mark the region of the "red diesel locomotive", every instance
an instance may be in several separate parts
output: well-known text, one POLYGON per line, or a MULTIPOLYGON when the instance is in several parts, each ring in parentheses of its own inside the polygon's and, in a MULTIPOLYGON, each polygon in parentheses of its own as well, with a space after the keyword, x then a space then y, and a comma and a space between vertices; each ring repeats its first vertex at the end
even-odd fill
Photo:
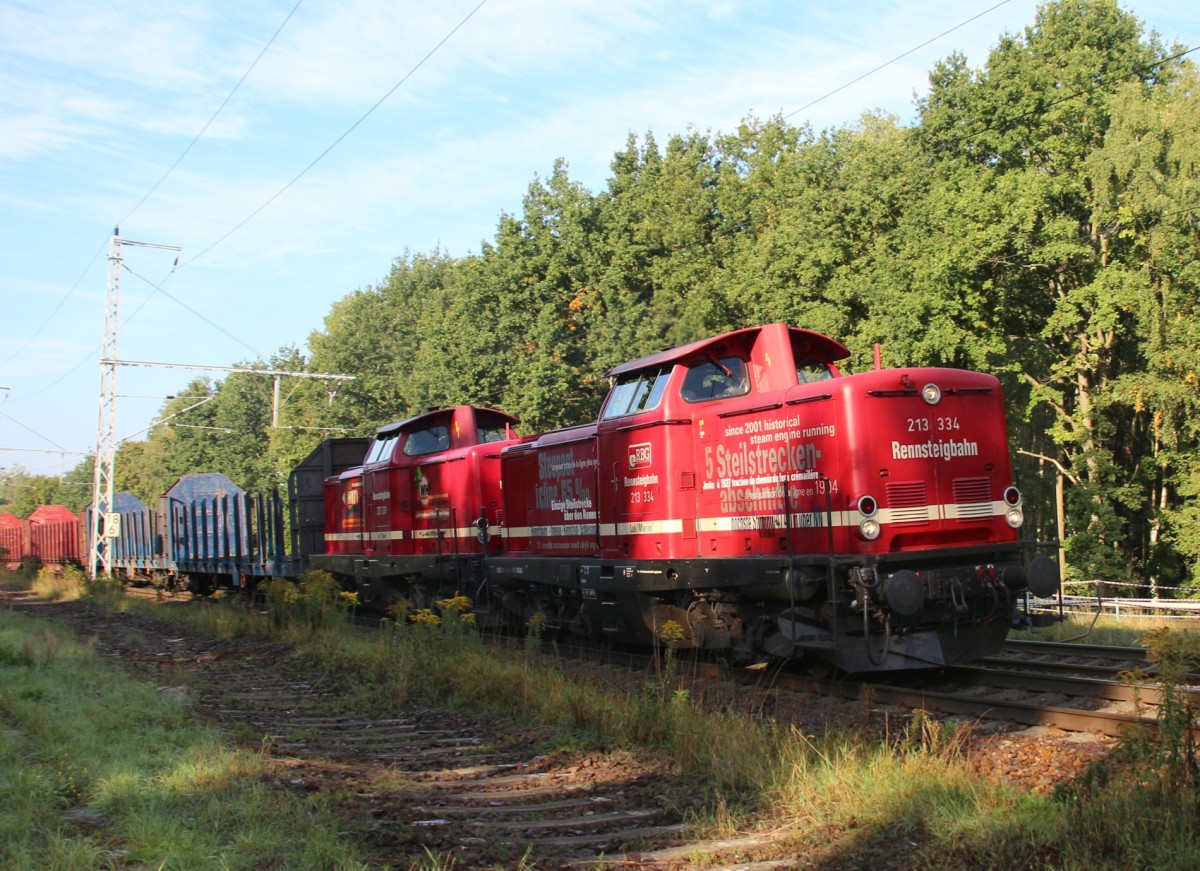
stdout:
MULTIPOLYGON (((511 431, 518 419, 498 411, 463 406, 430 412, 378 429, 362 464, 325 481, 325 552, 310 554, 310 563, 353 582, 365 603, 382 605, 402 593, 423 608, 447 592, 475 590, 483 580, 483 557, 501 542, 489 543, 488 527, 501 525, 500 449, 519 441, 511 431)), ((477 606, 486 609, 487 595, 479 595, 477 606)))
POLYGON ((526 438, 514 437, 512 416, 466 406, 427 413, 378 430, 364 464, 326 481, 326 552, 310 559, 358 587, 365 600, 381 603, 403 596, 421 608, 458 591, 474 597, 480 618, 526 622, 539 613, 551 628, 629 643, 660 643, 669 623, 675 647, 726 650, 739 660, 812 655, 852 672, 940 666, 985 656, 997 650, 1020 613, 1022 593, 1049 596, 1058 588, 1058 565, 1045 556, 1026 559, 1021 496, 1012 479, 1000 383, 991 375, 945 368, 896 368, 842 376, 835 363, 850 354, 842 344, 815 332, 773 324, 739 330, 626 363, 608 372, 612 385, 596 422, 526 438))

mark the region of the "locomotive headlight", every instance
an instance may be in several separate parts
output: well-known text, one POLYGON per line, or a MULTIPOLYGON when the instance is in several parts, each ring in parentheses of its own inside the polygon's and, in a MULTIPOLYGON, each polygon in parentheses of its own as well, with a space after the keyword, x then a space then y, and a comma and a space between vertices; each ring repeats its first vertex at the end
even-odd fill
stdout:
POLYGON ((1023 510, 1018 506, 1012 506, 1006 511, 1005 516, 1006 521, 1010 527, 1015 528, 1021 527, 1023 523, 1023 510))
POLYGON ((924 386, 921 391, 922 398, 931 406, 936 405, 941 401, 942 396, 942 392, 939 386, 930 382, 924 386))
POLYGON ((867 541, 872 541, 878 538, 881 532, 881 525, 877 520, 869 518, 861 522, 859 528, 862 535, 867 541))
POLYGON ((1021 495, 1017 487, 1013 486, 1009 486, 1004 492, 1003 497, 1006 504, 1010 506, 1019 506, 1021 503, 1021 495))
POLYGON ((878 509, 877 501, 872 496, 863 496, 859 498, 856 507, 860 514, 867 518, 874 517, 878 509))

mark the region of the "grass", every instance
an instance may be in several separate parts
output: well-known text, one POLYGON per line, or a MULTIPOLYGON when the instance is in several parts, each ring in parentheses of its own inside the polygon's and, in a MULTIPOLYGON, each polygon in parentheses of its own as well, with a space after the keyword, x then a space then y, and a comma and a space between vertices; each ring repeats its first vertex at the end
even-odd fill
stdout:
POLYGON ((1063 621, 1035 629, 1011 633, 1009 638, 1019 640, 1060 641, 1073 641, 1083 644, 1093 644, 1119 646, 1145 646, 1141 640, 1154 630, 1161 629, 1183 633, 1196 631, 1192 629, 1181 628, 1179 621, 1149 616, 1126 616, 1119 618, 1102 615, 1096 618, 1069 614, 1063 621))
POLYGON ((161 869, 227 868, 232 869, 361 868, 352 848, 338 841, 336 821, 321 804, 269 789, 261 780, 263 764, 258 755, 233 748, 228 736, 193 721, 188 710, 159 696, 152 687, 126 678, 93 655, 92 650, 23 615, 0 611, 0 834, 0 866, 9 869, 78 869, 139 867, 161 869))
MULTIPOLYGON (((218 636, 260 635, 294 643, 300 653, 359 689, 364 710, 393 710, 410 702, 551 727, 558 746, 646 750, 668 756, 706 798, 707 810, 689 817, 702 837, 720 837, 761 828, 775 831, 776 855, 807 856, 820 867, 1008 868, 1104 869, 1193 867, 1200 863, 1200 779, 1190 735, 1195 713, 1181 707, 1173 737, 1131 736, 1112 757, 1050 798, 986 781, 964 762, 969 733, 919 713, 879 741, 848 730, 811 735, 773 720, 699 708, 679 681, 672 658, 640 689, 623 693, 573 680, 535 655, 533 645, 500 653, 474 633, 467 608, 451 599, 426 612, 400 608, 372 634, 345 632, 345 618, 356 606, 330 589, 326 579, 315 575, 293 590, 277 589, 265 611, 233 600, 185 612, 218 636)), ((40 697, 17 718, 9 714, 10 672, 49 677, 63 661, 89 662, 86 653, 27 627, 0 649, 3 686, 0 728, 19 734, 19 749, 4 751, 0 809, 36 785, 45 795, 37 809, 0 813, 0 845, 15 837, 23 867, 104 867, 105 850, 136 850, 137 861, 176 867, 208 867, 214 856, 234 867, 353 867, 354 858, 330 835, 298 856, 299 845, 337 829, 326 809, 260 790, 254 779, 256 759, 229 751, 229 739, 181 723, 179 713, 143 689, 122 684, 120 710, 138 710, 131 741, 92 738, 93 724, 59 727, 59 716, 40 705, 50 695, 87 696, 69 669, 44 685, 20 684, 40 697), (110 824, 97 833, 78 833, 64 814, 77 807, 96 808, 110 824), (36 739, 42 729, 55 731, 55 740, 36 739), (76 860, 89 850, 92 864, 76 860)), ((1200 655, 1193 632, 1145 636, 1160 655, 1183 663, 1200 655)), ((414 868, 453 868, 453 857, 427 855, 414 868)), ((1117 642, 1136 643, 1145 630, 1117 642)))
POLYGON ((15 569, 8 569, 0 562, 0 591, 17 591, 30 589, 32 580, 36 573, 24 565, 15 569))
POLYGON ((29 591, 48 601, 74 601, 86 597, 93 601, 115 603, 122 598, 121 584, 108 578, 88 579, 81 569, 71 566, 35 568, 29 564, 16 569, 0 568, 0 591, 29 591))

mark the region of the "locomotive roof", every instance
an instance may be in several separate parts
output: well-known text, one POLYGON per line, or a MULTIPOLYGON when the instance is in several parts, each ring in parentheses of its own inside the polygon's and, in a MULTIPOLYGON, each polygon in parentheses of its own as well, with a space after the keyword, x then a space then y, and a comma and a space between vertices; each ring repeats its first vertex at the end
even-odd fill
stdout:
MULTIPOLYGON (((644 357, 617 366, 605 373, 609 377, 672 363, 711 346, 718 345, 731 339, 757 333, 764 329, 761 325, 730 332, 644 357)), ((806 357, 832 362, 848 357, 851 353, 845 346, 833 339, 820 333, 800 328, 786 328, 794 344, 798 338, 804 343, 806 357)))
MULTIPOLYGON (((436 409, 405 419, 388 424, 377 429, 373 435, 376 439, 389 437, 398 433, 405 427, 426 418, 430 418, 454 412, 458 407, 436 409)), ((494 415, 514 425, 519 424, 520 420, 514 416, 499 410, 487 408, 472 408, 473 413, 477 416, 482 412, 490 415, 494 415)))

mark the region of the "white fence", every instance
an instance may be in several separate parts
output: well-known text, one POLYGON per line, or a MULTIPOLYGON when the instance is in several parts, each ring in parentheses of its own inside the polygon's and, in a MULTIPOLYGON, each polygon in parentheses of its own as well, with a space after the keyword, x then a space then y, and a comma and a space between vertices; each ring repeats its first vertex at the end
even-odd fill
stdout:
MULTIPOLYGON (((1159 596, 1148 598, 1118 597, 1105 595, 1114 588, 1144 589, 1146 585, 1141 585, 1124 582, 1096 581, 1065 583, 1063 589, 1082 590, 1086 589, 1101 590, 1098 596, 1094 591, 1091 595, 1071 594, 1064 592, 1062 596, 1049 599, 1034 599, 1029 602, 1032 612, 1059 613, 1089 617, 1094 616, 1098 607, 1103 615, 1120 619, 1124 617, 1151 617, 1168 620, 1200 620, 1200 598, 1163 598, 1159 596)), ((1156 587, 1158 592, 1197 596, 1200 591, 1194 588, 1164 587, 1156 587)))

